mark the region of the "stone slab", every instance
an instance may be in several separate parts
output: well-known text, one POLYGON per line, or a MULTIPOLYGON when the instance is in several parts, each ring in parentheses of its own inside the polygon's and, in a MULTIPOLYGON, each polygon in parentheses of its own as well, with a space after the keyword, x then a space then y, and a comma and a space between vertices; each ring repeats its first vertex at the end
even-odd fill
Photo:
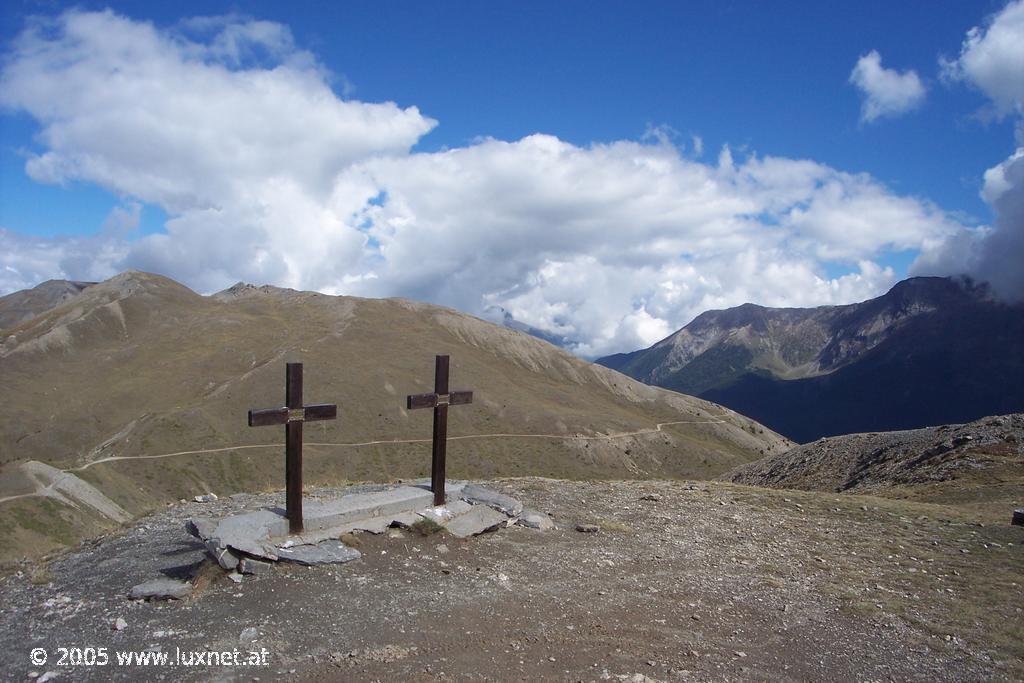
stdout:
POLYGON ((417 522, 422 519, 421 515, 415 512, 406 512, 408 513, 403 513, 393 516, 391 524, 400 528, 408 528, 417 522))
POLYGON ((554 523, 548 515, 534 510, 524 509, 516 523, 522 526, 533 529, 544 530, 550 530, 555 528, 554 523))
POLYGON ((459 538, 464 538, 482 533, 508 522, 508 515, 483 505, 474 507, 469 511, 450 520, 443 525, 450 534, 459 538))
POLYGON ((233 570, 239 565, 239 557, 228 548, 220 546, 220 539, 213 538, 204 542, 208 553, 216 560, 221 567, 227 570, 233 570))
POLYGON ((129 593, 130 599, 182 599, 191 593, 193 587, 190 583, 169 578, 159 578, 134 586, 129 593))
POLYGON ((476 504, 482 504, 504 513, 508 516, 513 517, 520 515, 523 508, 522 503, 511 497, 475 484, 468 484, 463 489, 460 495, 463 500, 476 504))
POLYGON ((360 558, 361 554, 358 550, 351 548, 336 540, 329 540, 313 545, 300 545, 279 549, 280 559, 284 561, 294 562, 304 565, 315 565, 344 563, 360 558))

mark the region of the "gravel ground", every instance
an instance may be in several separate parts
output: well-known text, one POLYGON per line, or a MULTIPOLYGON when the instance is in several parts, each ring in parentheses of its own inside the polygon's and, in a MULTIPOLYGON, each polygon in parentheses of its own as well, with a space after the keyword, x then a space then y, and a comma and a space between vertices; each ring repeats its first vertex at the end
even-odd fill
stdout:
POLYGON ((1024 582, 1024 527, 978 525, 952 508, 857 496, 768 490, 711 482, 571 482, 530 478, 485 483, 553 516, 558 529, 544 532, 514 526, 469 539, 397 533, 354 537, 364 557, 345 565, 309 568, 278 564, 272 573, 234 583, 204 560, 202 549, 184 530, 184 520, 193 515, 220 514, 282 502, 277 495, 239 495, 212 503, 175 506, 142 519, 121 534, 88 542, 41 565, 27 565, 0 581, 0 678, 78 680, 489 680, 644 681, 793 680, 924 681, 1018 679, 1024 675, 1021 586, 1024 582), (107 648, 111 661, 117 651, 187 652, 215 650, 268 651, 267 667, 171 667, 58 665, 61 648, 107 648), (198 586, 190 598, 169 602, 131 602, 125 596, 133 585, 162 575, 193 579, 198 586), (50 660, 41 667, 30 663, 32 648, 45 648, 50 660), (580 533, 576 524, 597 524, 597 533, 580 533))

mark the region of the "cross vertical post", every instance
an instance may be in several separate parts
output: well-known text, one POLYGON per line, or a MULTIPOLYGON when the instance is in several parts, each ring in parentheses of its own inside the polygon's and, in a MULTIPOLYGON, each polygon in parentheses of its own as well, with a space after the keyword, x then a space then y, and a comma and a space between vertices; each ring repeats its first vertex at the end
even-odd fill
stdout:
MULTIPOLYGON (((302 466, 303 420, 289 420, 286 424, 286 514, 289 520, 289 525, 291 533, 301 533, 304 527, 302 497, 303 485, 302 466)), ((302 409, 303 379, 303 367, 301 363, 286 363, 286 406, 289 410, 302 409)))
MULTIPOLYGON (((448 403, 438 401, 433 410, 433 425, 431 479, 431 489, 434 494, 434 506, 443 506, 445 502, 447 419, 448 403)), ((436 355, 435 360, 435 380, 434 393, 440 396, 448 396, 449 374, 449 355, 436 355)))
POLYGON ((286 394, 284 407, 248 411, 248 426, 285 425, 286 446, 285 452, 286 504, 286 515, 289 522, 289 533, 301 533, 304 528, 302 500, 303 483, 302 466, 303 423, 307 421, 336 420, 337 408, 336 404, 323 404, 303 405, 303 363, 286 363, 286 394))
POLYGON ((433 408, 433 433, 432 444, 431 489, 434 494, 433 504, 439 507, 445 504, 447 415, 448 405, 460 405, 472 403, 473 391, 449 391, 449 355, 436 355, 435 360, 435 381, 434 392, 407 396, 407 409, 433 408))

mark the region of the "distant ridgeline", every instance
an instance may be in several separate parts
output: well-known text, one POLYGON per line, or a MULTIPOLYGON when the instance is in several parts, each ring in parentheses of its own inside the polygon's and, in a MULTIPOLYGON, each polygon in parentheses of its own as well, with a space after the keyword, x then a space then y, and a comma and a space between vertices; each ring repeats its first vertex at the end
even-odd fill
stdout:
POLYGON ((1024 411, 1024 303, 1007 304, 994 299, 986 287, 962 280, 928 277, 903 280, 881 297, 853 305, 779 309, 748 304, 721 311, 708 311, 671 336, 644 350, 601 358, 597 362, 641 381, 721 403, 801 443, 824 436, 967 422, 983 416, 1024 411))

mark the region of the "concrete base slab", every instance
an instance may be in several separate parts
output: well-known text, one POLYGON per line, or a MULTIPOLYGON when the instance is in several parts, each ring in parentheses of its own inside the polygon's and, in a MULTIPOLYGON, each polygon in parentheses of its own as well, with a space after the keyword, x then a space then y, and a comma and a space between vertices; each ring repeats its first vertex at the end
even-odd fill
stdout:
POLYGON ((453 501, 449 501, 445 506, 439 507, 434 507, 418 512, 420 516, 443 526, 449 520, 460 515, 468 512, 472 509, 472 505, 463 500, 458 499, 453 501))
POLYGON ((304 526, 307 531, 337 527, 351 522, 397 514, 426 507, 433 501, 430 492, 417 487, 403 486, 397 488, 371 493, 345 495, 337 499, 326 501, 310 501, 304 507, 304 526))
POLYGON ((459 538, 464 538, 482 533, 508 522, 508 516, 503 513, 482 505, 474 507, 469 511, 452 519, 443 525, 450 534, 459 538))

